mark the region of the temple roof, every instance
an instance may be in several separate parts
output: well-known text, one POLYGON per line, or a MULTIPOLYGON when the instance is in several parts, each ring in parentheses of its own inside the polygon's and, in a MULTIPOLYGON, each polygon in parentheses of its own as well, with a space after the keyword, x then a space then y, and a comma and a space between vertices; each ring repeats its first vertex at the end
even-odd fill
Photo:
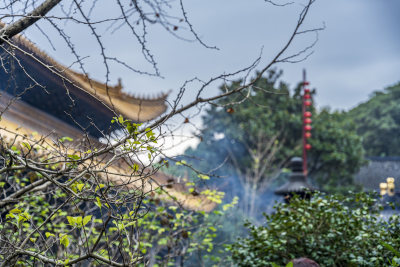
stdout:
POLYGON ((368 164, 361 167, 359 171, 354 178, 355 182, 362 185, 364 189, 370 191, 370 190, 379 191, 379 186, 381 182, 386 182, 386 178, 391 177, 395 177, 395 188, 398 192, 400 188, 400 157, 368 157, 368 164))
MULTIPOLYGON (((19 35, 13 38, 9 44, 12 48, 4 46, 0 48, 0 55, 2 62, 0 69, 0 141, 6 138, 13 140, 28 142, 35 142, 38 138, 43 140, 49 145, 57 143, 60 137, 72 137, 71 147, 76 151, 85 151, 86 146, 99 149, 105 145, 99 142, 97 138, 106 135, 108 130, 113 130, 110 125, 111 120, 114 116, 121 115, 136 122, 141 122, 153 119, 165 112, 167 108, 166 103, 167 94, 162 94, 155 98, 138 98, 123 92, 120 80, 115 87, 92 79, 86 74, 80 73, 62 65, 49 56, 24 37, 19 35)), ((172 177, 160 172, 153 173, 150 169, 148 178, 138 179, 138 175, 133 173, 131 168, 132 158, 121 158, 112 165, 108 167, 104 179, 111 180, 114 184, 124 186, 128 188, 140 188, 147 193, 162 185, 166 194, 160 197, 169 200, 173 197, 184 207, 194 210, 210 211, 217 205, 204 195, 194 195, 189 193, 185 185, 177 182, 172 177), (143 179, 147 186, 143 187, 143 179)), ((109 159, 114 155, 110 153, 104 156, 109 159)))
POLYGON ((80 73, 61 64, 42 51, 30 41, 22 36, 16 36, 6 44, 0 47, 0 55, 2 62, 0 69, 0 92, 5 92, 19 98, 24 102, 58 119, 79 130, 97 138, 107 135, 120 127, 116 124, 111 125, 111 120, 115 117, 120 115, 135 122, 143 122, 156 118, 166 111, 167 107, 166 102, 167 94, 161 94, 154 98, 136 97, 123 92, 121 81, 115 86, 105 84, 90 78, 87 73, 80 73))
MULTIPOLYGON (((1 115, 0 128, 0 138, 7 138, 11 140, 17 139, 20 142, 24 141, 32 144, 44 136, 47 144, 51 146, 52 143, 56 143, 59 138, 67 136, 73 138, 72 146, 83 151, 85 145, 90 145, 91 149, 104 147, 104 144, 89 136, 85 135, 80 131, 60 120, 21 101, 14 98, 6 93, 2 93, 0 97, 0 110, 5 112, 1 115)), ((146 193, 157 188, 161 185, 168 194, 162 195, 159 197, 167 201, 171 201, 171 196, 175 197, 177 202, 184 207, 193 210, 200 210, 208 212, 215 208, 216 204, 208 199, 205 195, 192 195, 188 190, 184 184, 176 182, 174 178, 161 172, 152 173, 149 169, 149 177, 141 179, 136 179, 129 164, 133 160, 126 158, 122 158, 107 168, 105 179, 111 181, 115 184, 128 188, 140 188, 146 193), (145 179, 145 186, 143 186, 143 179, 145 179)), ((102 159, 112 158, 111 154, 102 159)))
MULTIPOLYGON (((1 117, 0 126, 1 135, 6 135, 5 128, 11 132, 16 132, 25 135, 29 135, 33 132, 37 133, 41 136, 47 136, 54 141, 61 137, 67 136, 77 140, 83 137, 83 133, 77 129, 54 117, 40 110, 35 108, 24 102, 19 100, 12 96, 4 92, 0 92, 0 113, 1 117)), ((97 139, 89 137, 94 142, 98 142, 97 139)))
POLYGON ((112 85, 103 83, 94 79, 90 78, 88 74, 81 73, 63 65, 51 57, 26 38, 20 35, 18 35, 12 39, 14 44, 24 51, 29 53, 31 58, 42 62, 48 66, 54 71, 59 73, 55 75, 61 75, 78 89, 83 90, 104 103, 108 108, 113 109, 118 113, 122 114, 126 118, 132 119, 137 122, 144 122, 155 118, 165 112, 167 108, 165 101, 168 95, 169 94, 161 93, 156 98, 144 97, 136 97, 130 94, 125 93, 122 89, 121 79, 119 79, 118 84, 113 86, 112 85))
POLYGON ((122 91, 123 88, 120 79, 116 86, 108 86, 105 84, 89 78, 87 75, 70 70, 68 72, 70 77, 74 80, 79 83, 82 88, 95 95, 107 104, 110 108, 114 107, 116 111, 122 114, 126 118, 132 119, 137 122, 142 122, 150 120, 160 115, 165 112, 167 107, 165 101, 168 95, 163 93, 155 98, 138 98, 127 94, 122 91))

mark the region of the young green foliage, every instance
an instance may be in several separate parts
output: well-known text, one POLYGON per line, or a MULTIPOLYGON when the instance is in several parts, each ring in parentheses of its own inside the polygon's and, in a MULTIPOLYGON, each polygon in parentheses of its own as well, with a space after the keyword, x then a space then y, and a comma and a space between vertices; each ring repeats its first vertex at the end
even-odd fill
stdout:
POLYGON ((240 266, 268 266, 274 263, 283 265, 295 258, 306 257, 314 260, 322 266, 387 266, 396 255, 393 251, 400 249, 400 220, 398 216, 393 216, 386 221, 379 216, 381 208, 378 200, 364 193, 360 193, 346 197, 338 195, 330 195, 316 194, 309 201, 296 197, 291 200, 290 204, 278 204, 274 213, 270 215, 265 215, 266 224, 262 226, 256 226, 249 223, 246 224, 250 232, 249 237, 240 239, 229 247, 234 261, 240 266))

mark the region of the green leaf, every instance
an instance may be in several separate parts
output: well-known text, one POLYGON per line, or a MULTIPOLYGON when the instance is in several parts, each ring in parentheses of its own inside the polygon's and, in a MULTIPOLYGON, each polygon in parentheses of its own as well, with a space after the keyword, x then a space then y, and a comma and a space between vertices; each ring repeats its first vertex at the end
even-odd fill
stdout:
POLYGON ((26 142, 22 142, 22 145, 28 149, 29 150, 31 150, 31 145, 30 144, 26 142))
POLYGON ((91 221, 92 217, 92 215, 87 215, 89 216, 85 216, 83 220, 83 226, 84 226, 89 222, 91 221))
POLYGON ((183 165, 187 165, 187 162, 184 160, 180 160, 182 161, 177 161, 175 164, 178 166, 183 165))
POLYGON ((75 217, 67 216, 67 219, 70 225, 74 226, 78 223, 77 222, 75 217))
POLYGON ((31 214, 30 216, 25 210, 21 215, 20 213, 17 219, 17 223, 20 227, 22 224, 22 223, 32 218, 31 214))
POLYGON ((133 171, 136 172, 139 170, 139 165, 135 163, 134 163, 132 167, 133 171))
POLYGON ((68 154, 67 157, 73 160, 77 160, 81 159, 81 157, 77 155, 73 154, 68 154))
POLYGON ((80 216, 76 217, 75 216, 76 223, 78 227, 81 227, 82 225, 82 217, 80 216))
POLYGON ((122 115, 121 114, 118 118, 119 123, 122 124, 124 123, 124 120, 122 115))
POLYGON ((13 209, 8 213, 13 214, 18 214, 22 212, 20 209, 16 208, 14 209, 13 209))
POLYGON ((99 197, 96 197, 96 201, 95 203, 101 210, 102 205, 101 201, 99 197))
POLYGON ((126 127, 126 129, 127 129, 129 134, 131 135, 134 134, 136 129, 133 127, 132 128, 132 124, 128 124, 126 127))
POLYGON ((79 191, 83 191, 82 190, 85 185, 86 184, 81 183, 83 184, 77 184, 76 187, 77 187, 79 191))
POLYGON ((56 237, 55 236, 55 235, 49 232, 46 232, 45 234, 46 238, 48 238, 52 236, 56 237))
POLYGON ((200 174, 197 176, 201 179, 205 180, 209 180, 210 178, 208 175, 200 174))
POLYGON ((74 140, 72 138, 65 136, 67 137, 63 137, 59 139, 60 142, 64 142, 67 141, 71 142, 74 140))
POLYGON ((398 257, 400 257, 400 252, 393 248, 394 247, 389 244, 385 242, 381 241, 380 240, 381 245, 383 245, 385 247, 394 254, 398 257))
POLYGON ((60 244, 63 245, 65 246, 63 247, 68 247, 70 242, 68 236, 69 235, 64 234, 60 234, 60 244))
POLYGON ((167 245, 168 241, 168 239, 166 238, 162 238, 157 242, 159 246, 160 245, 167 245))
POLYGON ((96 192, 100 189, 105 187, 105 185, 104 184, 100 184, 96 186, 95 191, 96 192))

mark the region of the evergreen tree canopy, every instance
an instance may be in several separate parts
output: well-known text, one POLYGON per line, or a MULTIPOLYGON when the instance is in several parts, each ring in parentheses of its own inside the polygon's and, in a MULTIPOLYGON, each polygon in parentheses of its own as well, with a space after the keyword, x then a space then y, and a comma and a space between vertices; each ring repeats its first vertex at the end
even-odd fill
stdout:
POLYGON ((400 137, 398 134, 400 131, 400 107, 399 103, 400 99, 400 83, 395 85, 387 88, 382 91, 374 92, 370 99, 366 102, 359 105, 348 112, 347 116, 356 123, 357 128, 357 132, 363 139, 363 145, 367 156, 400 156, 400 137))
MULTIPOLYGON (((192 163, 206 173, 224 162, 223 166, 211 172, 215 175, 228 176, 227 180, 222 179, 220 184, 229 187, 230 192, 241 197, 241 203, 244 210, 250 214, 254 212, 254 204, 257 195, 263 194, 293 156, 301 156, 302 144, 301 138, 302 124, 302 106, 301 87, 297 86, 292 92, 286 83, 279 80, 281 72, 271 71, 268 76, 261 79, 255 84, 249 93, 251 98, 235 106, 225 106, 226 101, 240 103, 240 98, 226 100, 217 102, 215 106, 211 106, 203 117, 203 128, 201 132, 202 142, 194 149, 188 149, 185 154, 203 159, 192 163)), ((322 190, 338 191, 350 189, 354 186, 353 177, 363 162, 363 151, 360 138, 356 134, 353 124, 346 121, 342 113, 331 113, 327 108, 318 113, 312 107, 313 119, 313 135, 310 142, 313 147, 309 153, 309 164, 310 176, 322 190)), ((230 90, 240 85, 239 80, 220 90, 230 90)), ((315 90, 310 93, 315 94, 315 90)))
POLYGON ((330 112, 329 109, 322 109, 315 117, 313 121, 313 135, 310 141, 311 147, 309 159, 309 174, 320 188, 329 192, 335 192, 346 193, 350 190, 354 190, 355 185, 353 180, 354 174, 358 172, 360 167, 365 163, 361 137, 356 132, 355 127, 355 123, 345 117, 343 112, 330 112))

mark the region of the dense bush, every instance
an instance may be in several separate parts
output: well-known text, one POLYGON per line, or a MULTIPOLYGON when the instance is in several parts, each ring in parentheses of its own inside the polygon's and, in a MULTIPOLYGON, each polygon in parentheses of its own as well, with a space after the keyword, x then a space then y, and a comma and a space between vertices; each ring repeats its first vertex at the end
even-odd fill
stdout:
MULTIPOLYGON (((217 248, 215 241, 222 217, 237 204, 237 198, 230 203, 223 204, 208 213, 201 210, 186 209, 172 196, 166 195, 166 188, 171 185, 157 187, 147 192, 134 187, 127 187, 104 178, 107 172, 86 165, 80 161, 80 154, 68 154, 68 157, 57 157, 63 149, 32 143, 0 139, 0 159, 5 159, 0 169, 0 266, 169 266, 177 264, 184 265, 196 256, 212 255, 217 248), (30 163, 37 161, 37 165, 30 163)), ((223 194, 215 190, 202 190, 197 195, 204 195, 209 202, 222 203, 223 194)), ((151 139, 152 135, 148 134, 137 138, 137 143, 142 144, 151 139)), ((188 192, 183 191, 186 197, 195 187, 194 182, 186 184, 188 192)), ((67 138, 61 138, 59 146, 65 148, 64 143, 67 138)), ((211 264, 220 261, 217 257, 210 259, 211 264)), ((145 179, 144 176, 134 175, 135 179, 145 179)), ((150 146, 146 145, 145 149, 149 151, 150 146)))
POLYGON ((266 221, 266 226, 257 226, 247 223, 251 236, 239 240, 229 247, 234 261, 240 266, 270 266, 274 263, 282 265, 294 258, 307 257, 316 261, 322 266, 386 266, 392 264, 392 260, 396 261, 396 252, 400 247, 400 221, 398 216, 393 216, 386 221, 379 216, 381 208, 379 200, 363 193, 347 197, 336 195, 327 196, 322 194, 315 194, 310 201, 295 197, 290 204, 277 204, 275 214, 265 215, 266 221))

